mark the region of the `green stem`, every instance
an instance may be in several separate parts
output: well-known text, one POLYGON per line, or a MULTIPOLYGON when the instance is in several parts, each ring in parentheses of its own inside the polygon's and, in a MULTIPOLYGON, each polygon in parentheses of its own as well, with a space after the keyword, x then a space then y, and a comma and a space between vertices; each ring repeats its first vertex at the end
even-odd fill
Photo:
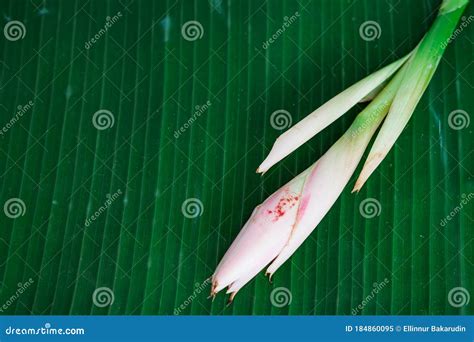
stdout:
POLYGON ((469 0, 444 0, 441 6, 438 16, 430 29, 412 55, 407 63, 407 69, 402 81, 402 85, 399 87, 384 123, 381 128, 373 145, 358 179, 354 190, 358 191, 385 157, 394 144, 408 122, 430 81, 436 69, 447 46, 456 36, 452 36, 455 28, 469 0))
POLYGON ((353 138, 361 134, 372 135, 388 112, 396 94, 401 84, 403 77, 408 66, 408 62, 406 63, 380 92, 367 106, 364 110, 359 113, 345 134, 346 138, 353 138))
POLYGON ((469 0, 443 0, 439 11, 441 15, 455 10, 459 8, 464 7, 469 3, 469 0))

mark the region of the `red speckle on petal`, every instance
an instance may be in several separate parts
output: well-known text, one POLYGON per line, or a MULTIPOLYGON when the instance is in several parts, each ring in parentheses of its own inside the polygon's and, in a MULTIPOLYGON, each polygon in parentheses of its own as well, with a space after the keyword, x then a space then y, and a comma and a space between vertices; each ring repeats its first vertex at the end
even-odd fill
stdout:
MULTIPOLYGON (((279 218, 284 216, 288 209, 290 209, 294 207, 297 203, 299 199, 300 198, 289 193, 286 193, 278 202, 273 211, 274 215, 273 221, 277 221, 279 218)), ((268 209, 268 213, 272 213, 272 211, 268 209)))

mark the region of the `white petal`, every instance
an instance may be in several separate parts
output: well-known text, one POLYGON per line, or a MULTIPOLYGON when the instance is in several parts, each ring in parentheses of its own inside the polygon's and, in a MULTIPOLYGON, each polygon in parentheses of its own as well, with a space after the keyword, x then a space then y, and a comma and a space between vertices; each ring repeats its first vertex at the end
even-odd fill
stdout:
POLYGON ((298 205, 304 181, 309 171, 305 171, 277 191, 255 209, 251 216, 219 264, 213 276, 213 293, 216 293, 225 287, 235 284, 235 288, 240 288, 275 258, 287 242, 296 218, 298 205))
POLYGON ((396 71, 401 67, 409 55, 371 74, 334 97, 317 109, 277 138, 269 154, 259 167, 256 172, 265 172, 274 165, 337 119, 341 116, 362 99, 377 88, 380 84, 386 81, 396 71))
POLYGON ((362 157, 365 150, 377 128, 387 113, 404 76, 406 66, 404 66, 382 91, 379 96, 364 109, 357 117, 349 129, 316 163, 311 173, 307 178, 303 188, 302 197, 295 225, 288 243, 268 268, 267 273, 271 275, 288 259, 313 231, 333 205, 350 179, 362 157))
POLYGON ((361 134, 359 139, 355 140, 353 144, 349 144, 341 138, 325 155, 318 160, 311 174, 308 178, 303 190, 302 198, 296 222, 290 238, 286 246, 268 268, 266 272, 271 275, 289 258, 311 233, 325 216, 337 199, 350 179, 362 156, 365 149, 370 141, 371 135, 365 134, 361 134))

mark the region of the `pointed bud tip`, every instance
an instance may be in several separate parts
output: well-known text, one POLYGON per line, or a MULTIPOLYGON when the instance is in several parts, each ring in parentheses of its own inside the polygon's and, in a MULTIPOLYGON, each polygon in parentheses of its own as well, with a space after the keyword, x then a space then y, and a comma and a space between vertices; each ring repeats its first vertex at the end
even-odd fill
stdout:
POLYGON ((231 293, 227 302, 226 307, 230 306, 232 304, 236 294, 236 292, 232 292, 234 293, 231 293))
MULTIPOLYGON (((262 175, 268 171, 275 163, 273 160, 273 157, 271 157, 271 151, 270 153, 261 163, 257 169, 257 173, 261 173, 262 175)), ((277 162, 279 161, 278 159, 277 162)))
POLYGON ((373 152, 374 148, 373 146, 371 151, 370 151, 366 161, 357 179, 354 187, 351 193, 359 192, 362 187, 380 164, 387 154, 389 150, 385 150, 380 152, 373 152))
POLYGON ((350 193, 354 193, 358 194, 366 182, 368 178, 366 174, 362 171, 358 178, 357 179, 353 189, 350 193))
POLYGON ((216 297, 217 293, 216 289, 218 285, 216 281, 214 280, 212 283, 210 294, 210 297, 209 295, 208 299, 212 297, 212 301, 214 301, 215 297, 216 297))
POLYGON ((265 276, 267 276, 270 283, 271 285, 272 283, 272 279, 273 273, 267 271, 265 274, 265 276))
POLYGON ((354 187, 351 192, 351 193, 355 193, 358 194, 362 186, 363 185, 360 185, 357 181, 354 187))
POLYGON ((260 173, 262 176, 266 173, 267 169, 263 169, 265 168, 261 166, 264 164, 261 165, 257 168, 256 173, 260 173))

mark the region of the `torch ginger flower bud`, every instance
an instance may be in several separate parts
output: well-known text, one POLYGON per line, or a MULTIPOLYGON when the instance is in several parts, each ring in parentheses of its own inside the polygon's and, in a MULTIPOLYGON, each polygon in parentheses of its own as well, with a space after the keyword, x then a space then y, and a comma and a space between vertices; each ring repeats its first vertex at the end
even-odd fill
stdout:
POLYGON ((369 105, 359 114, 349 129, 318 161, 274 193, 255 209, 250 218, 224 256, 212 277, 212 296, 227 286, 231 302, 236 293, 268 264, 267 273, 271 276, 297 249, 317 226, 335 202, 348 182, 361 158, 373 134, 387 113, 403 75, 404 66, 401 70, 369 105))
POLYGON ((353 191, 358 191, 387 154, 406 125, 435 72, 451 35, 469 0, 444 0, 434 23, 414 52, 368 76, 347 89, 324 104, 279 137, 267 157, 256 171, 263 173, 288 155, 346 112, 358 102, 374 99, 356 118, 346 133, 314 164, 280 189, 258 206, 221 261, 212 277, 212 296, 227 286, 232 299, 240 289, 268 264, 267 273, 271 276, 297 249, 317 226, 335 202, 350 179, 374 133, 386 115, 386 119, 373 145, 353 191), (394 74, 393 78, 385 86, 386 81, 394 74))

